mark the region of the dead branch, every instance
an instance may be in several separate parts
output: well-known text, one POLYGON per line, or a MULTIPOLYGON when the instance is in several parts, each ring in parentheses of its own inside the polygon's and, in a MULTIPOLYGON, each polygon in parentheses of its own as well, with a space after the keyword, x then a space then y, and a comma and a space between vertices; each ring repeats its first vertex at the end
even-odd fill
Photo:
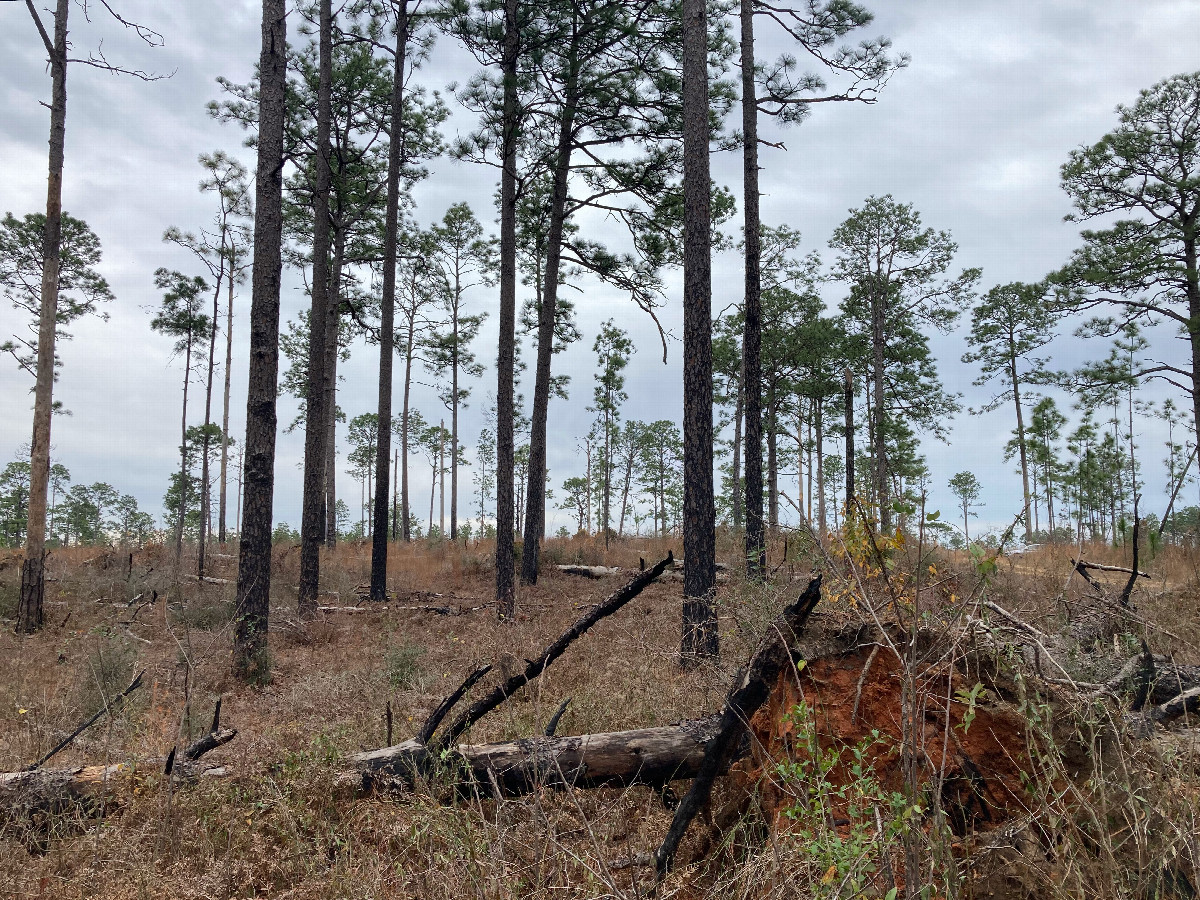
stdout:
POLYGON ((435 754, 448 746, 474 724, 505 701, 514 692, 538 677, 578 638, 600 620, 618 611, 637 596, 674 561, 670 550, 667 557, 648 570, 637 575, 628 583, 583 616, 557 639, 535 660, 529 661, 524 671, 513 675, 471 706, 439 737, 433 739, 429 747, 435 754))
POLYGON ((428 718, 416 736, 416 740, 423 745, 429 742, 436 730, 450 711, 474 685, 491 671, 491 664, 486 664, 474 670, 467 677, 458 688, 444 699, 428 718))
MULTIPOLYGON (((1135 569, 1126 567, 1092 563, 1080 560, 1071 560, 1074 566, 1089 582, 1094 583, 1084 570, 1091 570, 1129 574, 1134 574, 1135 569)), ((1140 571, 1136 571, 1136 576, 1143 578, 1150 578, 1150 574, 1140 571)))
POLYGON ((106 702, 94 715, 77 727, 74 731, 51 750, 34 763, 28 766, 25 771, 34 771, 73 742, 76 738, 107 713, 114 716, 128 695, 141 686, 145 670, 137 674, 128 687, 110 702, 106 702))

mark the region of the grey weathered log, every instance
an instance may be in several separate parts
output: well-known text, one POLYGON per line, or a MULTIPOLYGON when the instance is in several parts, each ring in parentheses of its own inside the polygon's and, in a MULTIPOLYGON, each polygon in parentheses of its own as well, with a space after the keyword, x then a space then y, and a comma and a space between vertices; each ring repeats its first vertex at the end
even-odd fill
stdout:
POLYGON ((619 575, 622 570, 618 567, 576 565, 557 565, 557 570, 563 574, 579 576, 585 577, 591 579, 596 579, 609 576, 619 575))
MULTIPOLYGON (((625 731, 557 737, 539 737, 480 745, 460 745, 436 758, 415 738, 395 746, 355 754, 348 759, 350 767, 341 780, 362 791, 399 782, 407 786, 437 770, 452 773, 456 786, 470 785, 484 794, 493 794, 496 785, 507 796, 523 795, 537 788, 570 786, 582 788, 639 784, 661 785, 675 779, 694 777, 699 770, 707 743, 715 736, 719 725, 718 715, 671 725, 625 731)), ((747 742, 738 742, 730 759, 744 755, 747 742)))
MULTIPOLYGON (((0 823, 36 813, 53 813, 76 809, 88 815, 103 809, 116 781, 138 771, 160 771, 166 761, 162 758, 151 758, 134 763, 82 766, 59 769, 0 773, 0 823)), ((220 729, 194 742, 184 751, 183 759, 173 762, 171 775, 176 779, 190 779, 209 774, 224 774, 223 768, 204 765, 200 761, 201 756, 233 739, 237 733, 234 729, 220 729)))

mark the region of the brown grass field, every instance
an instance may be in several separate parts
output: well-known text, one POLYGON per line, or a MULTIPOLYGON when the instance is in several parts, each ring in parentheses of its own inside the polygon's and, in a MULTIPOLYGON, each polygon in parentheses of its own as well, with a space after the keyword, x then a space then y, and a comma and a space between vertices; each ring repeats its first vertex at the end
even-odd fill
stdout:
MULTIPOLYGON (((134 774, 114 781, 101 809, 28 819, 0 812, 0 896, 61 898, 554 898, 878 896, 905 881, 896 868, 917 843, 936 875, 923 897, 1194 897, 1199 881, 1200 776, 1189 730, 1181 726, 1153 741, 1100 740, 1085 711, 1076 710, 1075 743, 1096 764, 1085 777, 1070 769, 1070 754, 1037 737, 1062 726, 1062 707, 1039 726, 1037 706, 1007 698, 1029 724, 995 736, 1014 760, 1027 760, 1013 820, 1037 825, 1002 853, 982 853, 989 827, 950 837, 917 827, 879 856, 850 820, 803 824, 802 809, 777 797, 810 797, 786 778, 798 770, 758 757, 720 784, 711 810, 693 825, 675 870, 657 889, 644 855, 655 853, 673 813, 653 788, 550 790, 506 800, 450 795, 437 783, 371 797, 347 796, 335 779, 346 753, 386 746, 385 707, 394 710, 394 743, 411 736, 439 700, 482 661, 502 672, 535 655, 582 613, 624 583, 628 575, 589 580, 559 574, 554 562, 618 565, 633 570, 679 544, 658 539, 549 540, 538 586, 519 590, 517 623, 503 627, 495 621, 489 546, 416 543, 393 548, 389 566, 392 603, 301 624, 295 619, 296 548, 276 547, 270 638, 271 682, 260 688, 240 686, 229 675, 233 584, 172 583, 168 553, 153 547, 133 553, 89 548, 56 549, 49 558, 47 626, 31 638, 13 634, 20 557, 0 557, 0 771, 17 771, 39 757, 145 669, 144 687, 50 762, 48 768, 117 762, 134 763, 134 774), (240 734, 208 757, 228 774, 172 787, 157 763, 173 745, 205 732, 215 699, 223 697, 222 721, 240 734), (455 607, 451 616, 404 608, 431 604, 455 607), (775 796, 774 815, 752 797, 775 796)), ((786 561, 782 537, 769 548, 774 577, 766 586, 748 585, 736 575, 734 541, 722 535, 720 556, 731 568, 717 595, 723 663, 684 675, 677 666, 681 585, 661 582, 586 634, 542 677, 474 728, 471 744, 540 734, 562 699, 572 699, 557 733, 580 734, 671 723, 718 710, 730 682, 777 611, 800 590, 813 568, 829 569, 818 627, 830 633, 854 625, 879 581, 857 576, 845 557, 791 541, 786 561)), ((919 561, 909 546, 898 566, 927 573, 926 610, 984 595, 1048 632, 1079 587, 1069 581, 1074 546, 1003 559, 984 582, 966 555, 939 551, 919 561)), ((1148 563, 1135 597, 1143 633, 1155 651, 1200 664, 1200 552, 1171 549, 1148 563)), ((370 546, 344 544, 321 562, 329 606, 358 605, 354 589, 369 578, 370 546)), ((862 789, 833 778, 831 809, 879 808, 890 778, 868 767, 889 752, 872 749, 862 789)), ((1129 564, 1123 551, 1091 546, 1083 551, 1092 561, 1129 564)), ((234 580, 236 559, 221 555, 208 574, 234 580)), ((780 709, 766 729, 777 737, 793 710, 780 709)), ((818 710, 835 706, 827 695, 806 698, 818 710)), ((804 728, 786 726, 786 754, 804 728)))

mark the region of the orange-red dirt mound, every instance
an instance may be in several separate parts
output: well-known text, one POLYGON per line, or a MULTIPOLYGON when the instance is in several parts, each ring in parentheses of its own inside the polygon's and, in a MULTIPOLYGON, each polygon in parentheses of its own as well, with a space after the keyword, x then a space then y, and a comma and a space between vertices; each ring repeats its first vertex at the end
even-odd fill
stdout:
MULTIPOLYGON (((820 747, 844 750, 871 739, 873 730, 880 732, 866 759, 881 787, 895 792, 903 789, 902 745, 904 736, 902 698, 905 693, 901 663, 891 651, 881 647, 873 656, 867 648, 816 659, 803 666, 800 673, 786 671, 750 724, 754 739, 753 759, 745 764, 748 778, 760 784, 764 811, 772 825, 786 828, 785 810, 793 803, 784 784, 769 776, 777 763, 807 753, 791 714, 802 701, 809 708, 820 747)), ((937 790, 955 833, 989 829, 1023 812, 1025 793, 1022 784, 1026 755, 1025 727, 1019 716, 1004 707, 987 705, 987 694, 979 694, 973 707, 968 701, 972 686, 946 663, 920 671, 913 686, 916 713, 915 764, 923 808, 929 809, 937 790)), ((827 776, 837 786, 854 777, 850 770, 853 754, 842 753, 840 763, 827 776)))

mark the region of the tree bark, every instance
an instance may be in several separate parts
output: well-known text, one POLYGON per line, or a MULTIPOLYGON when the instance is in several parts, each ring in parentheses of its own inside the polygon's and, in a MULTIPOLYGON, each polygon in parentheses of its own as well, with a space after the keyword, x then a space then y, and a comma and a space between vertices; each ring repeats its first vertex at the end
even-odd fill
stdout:
MULTIPOLYGON (((662 786, 672 780, 695 777, 703 760, 706 743, 716 734, 719 717, 711 716, 672 725, 615 732, 559 737, 540 737, 483 745, 459 745, 450 751, 446 770, 457 773, 458 784, 468 784, 487 795, 494 791, 493 780, 504 796, 523 795, 543 787, 569 786, 580 788, 642 784, 662 786)), ((414 739, 389 748, 355 754, 348 759, 353 768, 349 778, 363 791, 380 785, 390 776, 409 784, 428 773, 435 763, 426 747, 414 739)))
MULTIPOLYGON (((823 418, 825 405, 824 401, 817 399, 815 407, 815 424, 816 478, 818 529, 818 535, 823 545, 827 536, 826 501, 824 486, 823 455, 823 447, 824 437, 823 418)), ((811 490, 810 492, 810 510, 811 508, 811 490)))
POLYGON ((744 355, 742 355, 737 385, 734 422, 734 435, 732 451, 732 476, 731 499, 733 527, 736 531, 743 527, 743 498, 742 473, 741 469, 745 388, 745 372, 744 355))
POLYGON ((286 4, 281 0, 263 0, 259 123, 251 323, 243 509, 242 514, 233 663, 234 672, 239 679, 261 681, 269 678, 269 661, 266 655, 269 612, 278 363, 282 225, 282 184, 286 67, 286 4))
POLYGON ((853 376, 851 370, 847 367, 844 372, 845 455, 845 470, 846 474, 845 497, 846 520, 849 521, 855 496, 854 424, 853 414, 854 408, 854 397, 853 376))
POLYGON ((391 99, 387 194, 386 199, 382 295, 381 300, 380 351, 375 492, 373 515, 370 597, 376 601, 386 601, 389 466, 391 462, 392 387, 394 345, 395 277, 398 236, 398 211, 400 182, 403 84, 408 31, 408 0, 400 0, 395 5, 397 18, 394 73, 391 99))
POLYGON ((874 486, 881 530, 886 534, 890 532, 892 522, 890 504, 890 475, 887 456, 885 423, 886 409, 884 387, 884 355, 885 345, 884 320, 887 285, 871 284, 872 365, 874 412, 873 446, 874 462, 874 486))
POLYGON ((50 467, 50 449, 59 276, 61 252, 62 186, 65 151, 68 0, 57 0, 52 47, 31 0, 27 0, 27 6, 47 47, 52 75, 52 90, 45 231, 43 237, 43 269, 40 298, 38 352, 31 448, 30 482, 24 559, 22 567, 17 629, 18 633, 33 633, 43 625, 46 507, 50 467))
POLYGON ((330 222, 332 89, 332 0, 319 0, 319 78, 316 129, 313 246, 313 258, 306 403, 306 421, 298 601, 298 615, 303 619, 315 616, 318 602, 320 551, 325 525, 324 485, 327 444, 326 338, 328 325, 329 291, 330 222))
POLYGON ((746 527, 745 548, 747 577, 752 580, 760 579, 765 569, 765 541, 763 521, 761 378, 761 236, 756 87, 754 79, 754 57, 753 0, 740 0, 743 151, 745 249, 745 283, 743 357, 744 382, 746 527))
POLYGON ((326 522, 324 535, 326 547, 331 550, 336 546, 337 540, 336 486, 337 476, 336 468, 337 382, 341 314, 340 305, 341 277, 345 246, 345 231, 339 227, 334 237, 333 257, 329 275, 330 283, 326 313, 324 361, 325 371, 325 413, 327 425, 326 446, 324 473, 325 511, 326 522))
POLYGON ((410 417, 410 400, 415 322, 410 320, 406 341, 405 370, 403 393, 401 435, 401 513, 402 517, 401 530, 402 540, 407 544, 411 539, 410 516, 410 502, 408 468, 410 417))
POLYGON ((715 514, 713 485, 712 364, 711 329, 711 235, 707 29, 707 13, 704 0, 683 0, 683 68, 684 208, 684 481, 683 544, 686 561, 681 646, 681 666, 692 669, 702 660, 716 661, 719 657, 717 622, 712 603, 715 584, 715 514))
POLYGON ((227 286, 226 347, 223 404, 221 461, 219 477, 220 481, 218 523, 218 544, 225 545, 227 538, 227 491, 229 435, 229 425, 233 336, 233 307, 235 275, 237 271, 236 260, 236 252, 231 242, 229 267, 230 271, 227 286))
POLYGON ((209 338, 208 366, 206 384, 204 429, 201 444, 200 524, 198 538, 197 575, 203 578, 206 561, 206 551, 211 505, 211 492, 209 460, 211 409, 214 375, 216 340, 220 296, 225 269, 224 247, 222 247, 222 257, 216 280, 213 299, 213 313, 209 338))
POLYGON ((522 550, 521 581, 526 584, 535 584, 537 580, 540 545, 544 530, 548 408, 563 230, 565 222, 568 180, 574 136, 574 118, 578 96, 578 63, 572 47, 565 74, 550 207, 538 326, 538 342, 527 479, 524 539, 522 550))
POLYGON ((174 555, 174 568, 177 577, 181 567, 183 538, 188 494, 187 487, 188 464, 187 459, 187 415, 188 393, 192 347, 192 334, 189 326, 185 355, 185 370, 182 390, 183 396, 181 418, 181 440, 180 451, 181 457, 179 503, 176 519, 174 555))
POLYGON ((1023 414, 1020 397, 1015 348, 1013 348, 1010 340, 1010 378, 1012 383, 1017 425, 1017 436, 1022 479, 1024 509, 1023 507, 1024 540, 1027 544, 1032 539, 1031 520, 1031 494, 1029 480, 1028 461, 1023 414))
POLYGON ((518 117, 517 70, 520 42, 518 16, 519 0, 504 0, 505 17, 502 68, 503 90, 502 128, 502 158, 499 279, 500 285, 499 330, 497 366, 497 475, 496 541, 495 564, 497 616, 502 621, 513 621, 515 613, 513 501, 515 325, 516 317, 516 213, 518 117))

